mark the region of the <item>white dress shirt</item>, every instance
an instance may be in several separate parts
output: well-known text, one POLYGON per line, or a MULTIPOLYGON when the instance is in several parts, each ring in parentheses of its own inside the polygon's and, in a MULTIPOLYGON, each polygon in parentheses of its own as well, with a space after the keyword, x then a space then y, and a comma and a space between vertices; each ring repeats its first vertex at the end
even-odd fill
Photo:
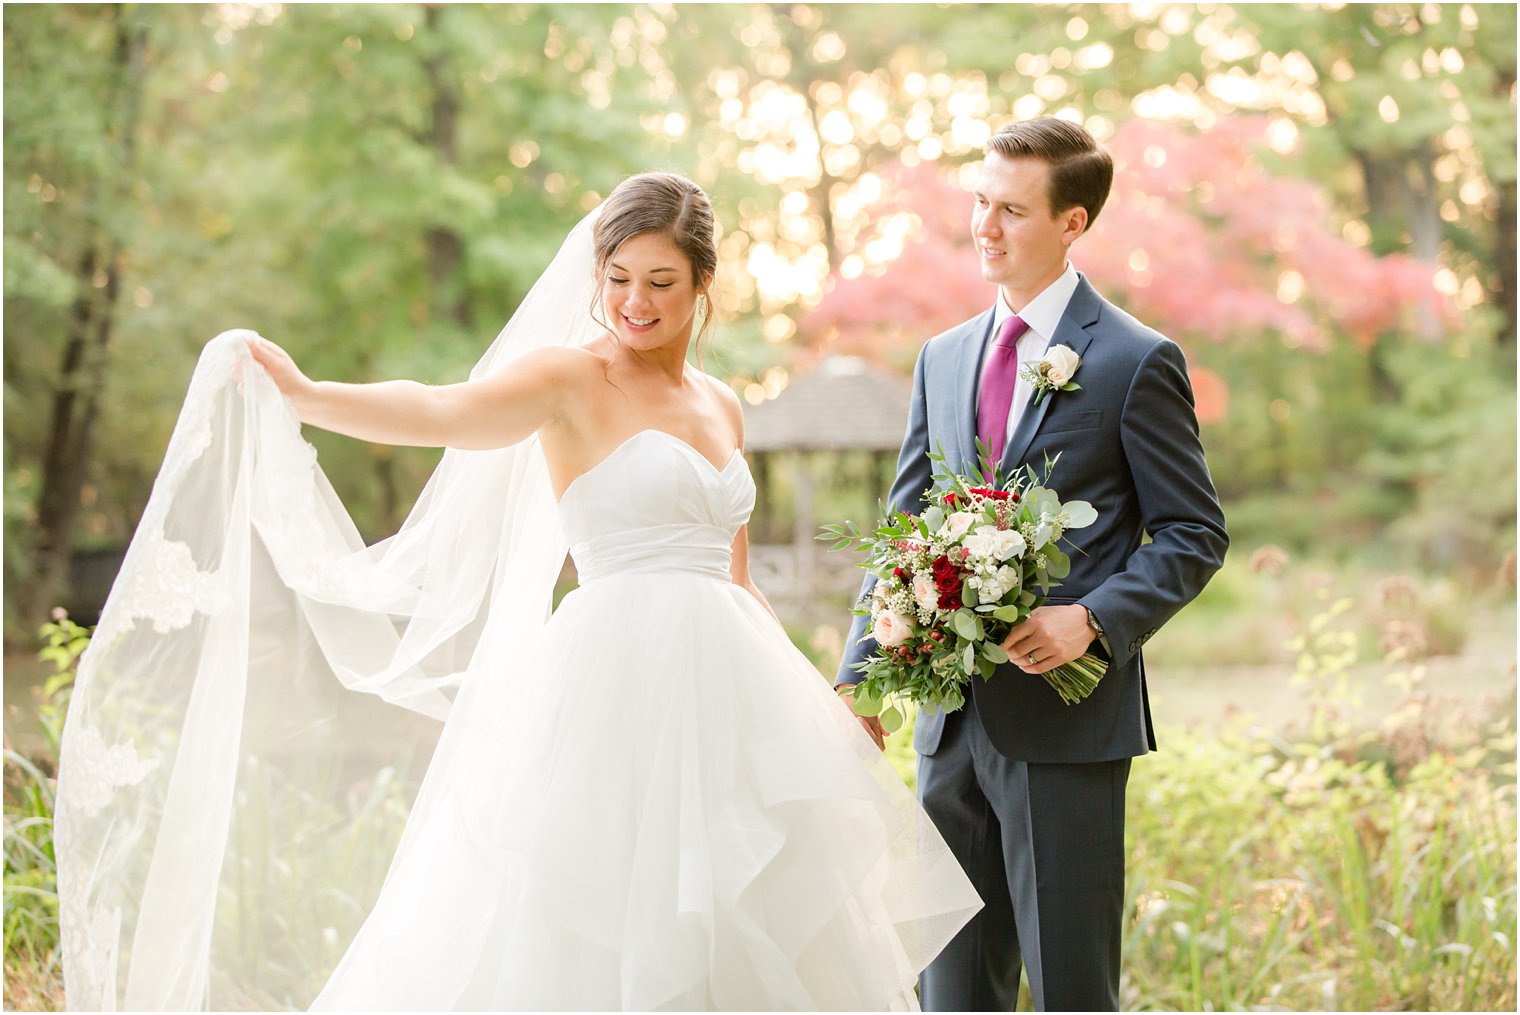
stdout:
MULTIPOLYGON (((1078 283, 1078 275, 1068 260, 1063 273, 1017 313, 1030 329, 1019 339, 1017 348, 1020 372, 1011 400, 1005 440, 1011 441, 1012 434, 1033 393, 1033 386, 1021 376, 1024 363, 1037 362, 1048 350, 1050 340, 1061 320, 1078 283)), ((1007 303, 1000 287, 994 314, 994 320, 988 342, 995 342, 1004 322, 1015 312, 1007 303)), ((1096 638, 1111 655, 1108 638, 1104 635, 1096 638)), ((984 354, 983 378, 990 358, 984 354)))
MULTIPOLYGON (((1078 275, 1068 260, 1063 273, 1018 312, 1009 306, 1001 288, 994 310, 994 322, 987 340, 989 345, 995 341, 1008 317, 1016 312, 1029 328, 1019 340, 1017 350, 1020 367, 1010 405, 1005 440, 1010 441, 1014 430, 1033 393, 1032 385, 1021 376, 1024 364, 1038 362, 1047 350, 1051 339, 1063 316, 1078 283, 1078 275)), ((992 357, 983 354, 983 380, 992 357)), ((982 388, 978 385, 978 398, 982 388)))

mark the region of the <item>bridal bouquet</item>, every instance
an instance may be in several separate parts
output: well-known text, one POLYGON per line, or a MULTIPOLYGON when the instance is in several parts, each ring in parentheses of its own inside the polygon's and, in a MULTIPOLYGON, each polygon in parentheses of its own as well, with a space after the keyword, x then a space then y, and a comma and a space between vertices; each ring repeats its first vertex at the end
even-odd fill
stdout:
MULTIPOLYGON (((1070 572, 1070 559, 1057 545, 1067 531, 1092 525, 1098 515, 1087 501, 1061 502, 1054 491, 1038 482, 1031 467, 1009 479, 988 464, 983 450, 983 482, 949 472, 942 452, 928 455, 936 464, 933 505, 921 514, 888 512, 872 532, 863 532, 852 522, 824 527, 821 539, 835 539, 834 550, 849 546, 868 554, 862 565, 878 577, 872 596, 854 611, 868 616, 878 652, 855 666, 863 676, 852 692, 856 714, 879 715, 886 731, 895 732, 905 718, 897 703, 905 702, 952 711, 964 705, 966 683, 975 675, 990 679, 996 665, 1009 660, 1000 645, 1010 629, 1045 602, 1051 588, 1070 572)), ((1090 694, 1106 671, 1106 662, 1090 653, 1042 674, 1068 705, 1090 694)), ((1046 462, 1045 482, 1056 462, 1046 462)))

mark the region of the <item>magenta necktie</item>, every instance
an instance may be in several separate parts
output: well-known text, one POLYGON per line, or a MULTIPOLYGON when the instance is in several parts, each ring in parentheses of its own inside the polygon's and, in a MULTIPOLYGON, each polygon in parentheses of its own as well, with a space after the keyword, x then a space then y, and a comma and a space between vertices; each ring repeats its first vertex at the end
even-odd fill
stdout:
POLYGON ((1006 442, 1009 413, 1018 375, 1019 363, 1016 347, 1019 339, 1030 327, 1015 314, 1005 321, 995 342, 988 353, 989 360, 983 374, 977 413, 978 438, 990 449, 991 460, 995 464, 1001 460, 1006 442))

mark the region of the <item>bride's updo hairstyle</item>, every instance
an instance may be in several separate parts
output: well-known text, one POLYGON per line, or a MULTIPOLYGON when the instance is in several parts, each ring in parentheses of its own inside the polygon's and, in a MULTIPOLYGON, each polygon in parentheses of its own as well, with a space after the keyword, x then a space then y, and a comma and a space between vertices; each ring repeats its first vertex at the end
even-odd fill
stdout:
POLYGON ((628 239, 648 233, 663 233, 685 255, 692 269, 694 283, 698 292, 707 295, 707 310, 696 338, 698 348, 713 319, 712 299, 709 289, 716 275, 717 259, 712 208, 705 192, 689 179, 672 173, 650 172, 630 177, 618 185, 606 201, 595 223, 593 235, 595 272, 597 287, 594 309, 600 310, 600 293, 614 255, 628 239))

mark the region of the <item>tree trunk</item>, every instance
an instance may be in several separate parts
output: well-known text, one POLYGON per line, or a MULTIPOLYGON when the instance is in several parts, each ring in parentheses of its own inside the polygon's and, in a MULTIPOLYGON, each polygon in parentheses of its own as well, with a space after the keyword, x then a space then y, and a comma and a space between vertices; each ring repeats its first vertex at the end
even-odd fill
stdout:
POLYGON ((834 216, 832 212, 833 186, 839 180, 828 172, 823 157, 824 140, 821 131, 821 118, 811 85, 828 77, 822 68, 810 61, 810 51, 815 39, 793 19, 789 5, 773 4, 772 11, 782 29, 790 58, 787 81, 804 99, 809 124, 819 143, 818 182, 808 189, 820 217, 829 276, 834 273, 840 261, 834 216))
MULTIPOLYGON (((1435 153, 1430 141, 1426 140, 1410 153, 1406 172, 1400 176, 1402 194, 1413 254, 1418 258, 1431 263, 1439 262, 1443 230, 1439 209, 1438 184, 1434 173, 1435 153)), ((1441 328, 1433 307, 1422 303, 1417 313, 1416 328, 1420 337, 1431 341, 1440 338, 1441 328)))
MULTIPOLYGON (((34 587, 27 606, 40 618, 66 593, 73 536, 109 359, 124 250, 122 239, 99 221, 102 207, 111 199, 102 187, 92 197, 86 216, 93 234, 78 263, 79 292, 68 314, 61 369, 54 395, 36 510, 39 530, 34 587)), ((120 157, 116 170, 123 182, 130 178, 134 159, 135 135, 143 91, 146 27, 132 22, 121 7, 110 7, 117 19, 111 66, 115 77, 107 105, 115 111, 113 130, 120 157)))
MULTIPOLYGON (((433 149, 440 165, 451 168, 457 164, 457 125, 459 110, 459 97, 450 78, 446 49, 437 34, 442 15, 440 5, 430 4, 426 9, 426 21, 432 48, 423 64, 432 94, 430 125, 426 143, 433 149)), ((425 236, 434 316, 464 326, 468 325, 468 301, 459 275, 463 257, 463 242, 457 232, 445 225, 434 224, 428 227, 425 236)))
POLYGON ((1517 335, 1517 305, 1516 301, 1517 269, 1516 225, 1517 207, 1516 182, 1512 180, 1496 186, 1497 200, 1497 216, 1495 246, 1495 257, 1497 268, 1497 302, 1504 315, 1504 323, 1498 336, 1499 344, 1514 349, 1517 335))
MULTIPOLYGON (((1496 182, 1497 214, 1495 233, 1495 261, 1497 268, 1497 302, 1504 315, 1504 324, 1498 337, 1500 344, 1513 350, 1516 344, 1517 322, 1516 288, 1517 280, 1516 216, 1517 210, 1516 181, 1512 178, 1501 183, 1496 182)), ((1507 99, 1514 87, 1516 80, 1515 68, 1508 67, 1496 74, 1495 94, 1507 99)))

